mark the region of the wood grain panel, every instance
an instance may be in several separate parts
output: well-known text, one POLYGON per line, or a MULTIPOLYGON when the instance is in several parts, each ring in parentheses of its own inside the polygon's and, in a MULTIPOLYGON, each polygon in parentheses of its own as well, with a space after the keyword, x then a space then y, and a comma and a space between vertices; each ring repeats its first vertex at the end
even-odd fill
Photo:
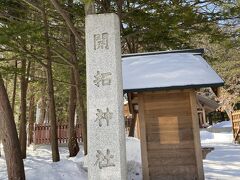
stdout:
MULTIPOLYGON (((156 121, 156 123, 153 121, 148 122, 146 125, 146 129, 147 127, 148 131, 153 131, 154 129, 156 132, 158 128, 159 130, 159 125, 156 121)), ((181 118, 178 125, 179 127, 179 129, 185 129, 183 128, 192 129, 192 124, 189 124, 189 120, 188 122, 186 119, 183 121, 181 121, 181 118)), ((171 126, 167 127, 169 126, 166 126, 167 129, 171 128, 171 126)))
POLYGON ((197 178, 195 174, 179 174, 174 176, 172 175, 165 175, 161 174, 161 176, 159 176, 151 177, 151 180, 196 180, 196 178, 197 178))
MULTIPOLYGON (((148 138, 152 137, 153 142, 154 141, 160 141, 161 144, 179 144, 179 133, 178 122, 178 118, 176 117, 158 117, 159 129, 160 132, 158 133, 152 134, 150 131, 151 135, 148 132, 148 138), (169 130, 165 130, 165 126, 169 127, 170 125, 171 127, 171 129, 169 130), (154 138, 158 138, 156 139, 154 140, 154 138)), ((147 139, 150 141, 152 141, 151 140, 147 139)))
POLYGON ((145 110, 145 112, 144 112, 146 116, 154 117, 155 114, 155 117, 162 116, 170 116, 168 115, 175 116, 179 115, 186 116, 191 116, 191 111, 188 110, 190 109, 184 108, 186 109, 182 108, 174 109, 168 108, 170 109, 166 109, 150 110, 145 110))
POLYGON ((192 129, 186 128, 178 131, 168 130, 159 130, 159 132, 150 131, 147 135, 147 138, 148 142, 160 142, 161 144, 167 144, 168 141, 166 140, 169 140, 169 144, 178 144, 182 141, 188 141, 193 140, 193 134, 192 129), (164 140, 164 143, 163 142, 164 140))
POLYGON ((171 144, 172 145, 164 144, 160 144, 160 142, 148 142, 147 144, 149 152, 151 150, 155 150, 170 149, 183 149, 194 148, 194 141, 192 140, 190 141, 180 141, 180 143, 178 144, 173 144, 175 145, 171 144))
POLYGON ((173 101, 171 102, 161 103, 155 102, 157 103, 146 103, 145 106, 145 110, 151 110, 166 109, 172 109, 176 108, 177 109, 181 108, 185 108, 187 109, 189 102, 190 101, 184 101, 180 103, 175 104, 172 102, 176 102, 177 101, 173 101))
POLYGON ((146 131, 145 141, 146 141, 147 156, 148 170, 144 172, 149 172, 149 177, 151 180, 155 179, 174 180, 181 180, 196 179, 197 175, 196 154, 193 130, 192 115, 190 96, 189 92, 180 91, 173 93, 150 93, 150 92, 142 94, 142 109, 144 106, 144 112, 141 117, 144 118, 146 131))
POLYGON ((196 167, 195 165, 183 166, 175 165, 177 166, 171 165, 165 165, 160 168, 156 167, 149 167, 150 173, 150 177, 153 176, 160 176, 165 174, 166 175, 171 175, 188 174, 196 174, 196 167))
POLYGON ((186 158, 184 159, 180 157, 162 157, 158 159, 157 158, 157 162, 156 160, 154 161, 149 161, 152 163, 148 165, 150 166, 148 167, 157 167, 161 168, 161 166, 172 164, 177 165, 195 165, 195 159, 193 158, 186 158))
MULTIPOLYGON (((149 151, 148 152, 148 158, 152 160, 164 157, 178 158, 182 157, 180 158, 189 158, 194 157, 195 153, 194 149, 167 149, 165 150, 149 151)), ((148 163, 151 164, 151 162, 148 163)))

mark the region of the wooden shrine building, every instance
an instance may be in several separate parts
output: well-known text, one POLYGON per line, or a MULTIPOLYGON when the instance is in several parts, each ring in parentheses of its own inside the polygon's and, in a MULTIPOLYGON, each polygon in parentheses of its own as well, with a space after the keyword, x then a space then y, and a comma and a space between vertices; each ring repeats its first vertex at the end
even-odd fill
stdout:
POLYGON ((124 55, 122 59, 123 73, 123 82, 124 92, 128 94, 129 109, 134 119, 139 119, 143 174, 144 180, 199 180, 203 180, 204 176, 202 158, 202 154, 200 141, 199 128, 197 109, 196 92, 199 88, 208 87, 218 87, 223 85, 223 81, 202 57, 203 49, 195 50, 172 51, 148 53, 124 55))
POLYGON ((198 115, 199 123, 200 128, 207 127, 209 126, 209 123, 207 123, 207 114, 211 113, 212 112, 216 111, 219 106, 219 104, 215 101, 206 97, 197 94, 196 99, 197 97, 197 111, 198 115))

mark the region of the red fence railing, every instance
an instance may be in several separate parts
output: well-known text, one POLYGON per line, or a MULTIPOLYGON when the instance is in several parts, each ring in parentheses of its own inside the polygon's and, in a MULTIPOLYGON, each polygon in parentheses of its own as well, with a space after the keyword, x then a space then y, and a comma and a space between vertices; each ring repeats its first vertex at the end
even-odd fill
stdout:
MULTIPOLYGON (((51 126, 47 124, 41 124, 43 125, 37 124, 36 123, 34 127, 33 138, 33 143, 36 144, 50 144, 51 130, 51 126)), ((57 125, 58 141, 59 144, 64 143, 68 143, 68 135, 67 133, 68 125, 64 124, 60 124, 62 125, 57 125)), ((82 136, 81 125, 79 124, 78 123, 75 127, 77 140, 78 142, 82 142, 82 136)))
MULTIPOLYGON (((51 130, 51 126, 48 124, 35 124, 34 126, 33 139, 33 143, 36 144, 50 144, 50 140, 51 134, 50 136, 51 130)), ((67 133, 68 129, 68 125, 66 124, 59 124, 58 126, 57 124, 58 142, 59 144, 66 143, 68 143, 68 135, 67 133)), ((75 126, 76 135, 77 139, 78 142, 82 142, 82 131, 80 123, 75 126)), ((131 121, 131 119, 127 119, 126 117, 125 122, 125 133, 128 134, 130 129, 131 121)))

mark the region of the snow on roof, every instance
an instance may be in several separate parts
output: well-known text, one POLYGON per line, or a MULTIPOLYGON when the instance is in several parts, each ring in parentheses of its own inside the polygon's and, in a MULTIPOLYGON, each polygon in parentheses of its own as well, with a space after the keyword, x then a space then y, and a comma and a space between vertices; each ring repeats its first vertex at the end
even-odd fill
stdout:
POLYGON ((150 90, 173 89, 193 88, 210 87, 215 87, 222 86, 224 82, 217 74, 202 57, 201 55, 195 53, 181 52, 176 52, 172 53, 147 54, 128 56, 123 57, 122 65, 123 75, 123 88, 125 92, 141 91, 150 90))
POLYGON ((210 112, 215 111, 219 106, 219 105, 216 101, 209 98, 202 96, 204 95, 198 95, 197 93, 197 98, 200 104, 204 106, 204 107, 208 114, 208 112, 210 112))

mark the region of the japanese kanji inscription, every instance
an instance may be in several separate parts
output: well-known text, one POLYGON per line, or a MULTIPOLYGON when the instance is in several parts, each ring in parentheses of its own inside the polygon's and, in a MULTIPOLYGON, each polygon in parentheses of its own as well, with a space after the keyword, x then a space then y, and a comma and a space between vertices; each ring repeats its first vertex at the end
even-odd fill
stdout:
POLYGON ((106 107, 106 112, 104 112, 100 109, 97 109, 96 117, 97 115, 97 117, 95 121, 97 121, 99 123, 99 127, 102 127, 103 123, 103 119, 104 120, 106 121, 106 125, 109 126, 109 120, 112 119, 113 113, 110 112, 108 107, 107 109, 106 107))
POLYGON ((100 87, 100 85, 104 86, 111 85, 111 77, 112 73, 109 72, 105 73, 100 73, 100 71, 97 71, 96 75, 94 75, 94 79, 95 78, 93 82, 94 82, 94 84, 98 87, 100 87))
POLYGON ((101 49, 109 49, 108 40, 108 33, 103 33, 101 34, 94 34, 94 50, 101 49))
POLYGON ((102 151, 98 150, 97 151, 97 156, 96 154, 97 162, 96 160, 95 165, 99 167, 100 169, 108 167, 115 166, 115 165, 112 161, 112 160, 114 157, 114 155, 111 155, 110 151, 111 150, 107 149, 106 154, 105 156, 104 153, 102 151))
POLYGON ((123 96, 121 58, 120 23, 117 14, 95 14, 93 15, 88 15, 86 19, 86 56, 87 78, 87 112, 88 154, 88 180, 126 180, 126 150, 125 133, 123 113, 123 96))

